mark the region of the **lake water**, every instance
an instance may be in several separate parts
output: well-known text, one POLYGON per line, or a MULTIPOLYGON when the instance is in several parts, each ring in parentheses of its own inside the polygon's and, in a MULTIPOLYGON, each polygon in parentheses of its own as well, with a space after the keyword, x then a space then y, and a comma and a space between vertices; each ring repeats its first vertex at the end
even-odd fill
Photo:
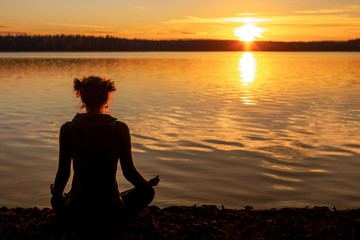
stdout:
MULTIPOLYGON (((50 207, 49 185, 53 182, 57 168, 58 144, 58 132, 62 123, 71 120, 78 110, 80 105, 72 90, 72 80, 76 77, 95 75, 113 79, 118 89, 113 95, 110 110, 113 115, 129 125, 132 135, 134 162, 147 179, 159 174, 161 179, 153 204, 163 207, 173 205, 215 204, 229 208, 242 208, 247 205, 260 208, 300 207, 322 205, 340 208, 360 208, 360 53, 294 52, 198 52, 92 53, 0 53, 0 205, 11 207, 50 207)), ((118 179, 121 191, 131 187, 122 176, 119 168, 118 179)))

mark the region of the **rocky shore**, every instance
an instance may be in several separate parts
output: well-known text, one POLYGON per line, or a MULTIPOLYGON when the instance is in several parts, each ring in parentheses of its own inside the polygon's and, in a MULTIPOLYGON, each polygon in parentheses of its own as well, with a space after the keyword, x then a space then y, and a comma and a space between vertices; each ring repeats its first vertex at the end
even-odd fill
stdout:
POLYGON ((127 224, 109 228, 80 228, 73 226, 65 226, 58 221, 52 209, 24 208, 0 208, 0 239, 124 239, 244 239, 360 239, 360 209, 338 210, 325 207, 301 208, 289 208, 265 210, 254 210, 250 205, 241 210, 218 208, 214 206, 203 205, 199 207, 174 206, 161 209, 155 206, 150 206, 143 211, 138 218, 127 224))

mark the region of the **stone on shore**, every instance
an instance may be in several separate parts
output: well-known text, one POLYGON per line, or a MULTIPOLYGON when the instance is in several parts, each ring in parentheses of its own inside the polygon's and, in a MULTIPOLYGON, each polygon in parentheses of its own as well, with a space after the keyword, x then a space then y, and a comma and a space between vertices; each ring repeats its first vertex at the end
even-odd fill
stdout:
POLYGON ((360 209, 338 210, 325 207, 303 208, 289 208, 265 210, 255 210, 249 206, 241 210, 229 209, 224 208, 220 209, 215 206, 204 205, 200 207, 173 206, 161 209, 155 206, 148 207, 133 221, 124 225, 118 225, 102 228, 81 228, 74 226, 65 226, 59 222, 52 209, 25 208, 14 208, 10 209, 5 207, 0 208, 0 239, 124 239, 244 239, 360 239, 360 209))

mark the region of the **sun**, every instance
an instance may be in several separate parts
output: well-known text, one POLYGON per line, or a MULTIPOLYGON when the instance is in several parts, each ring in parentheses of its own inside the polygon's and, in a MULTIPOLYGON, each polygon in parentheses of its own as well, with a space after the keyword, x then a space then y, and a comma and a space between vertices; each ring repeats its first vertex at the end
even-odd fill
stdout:
POLYGON ((260 34, 265 31, 264 29, 256 26, 252 23, 246 23, 242 26, 243 27, 237 28, 233 31, 235 35, 240 39, 238 40, 249 42, 254 41, 256 37, 264 37, 260 34))

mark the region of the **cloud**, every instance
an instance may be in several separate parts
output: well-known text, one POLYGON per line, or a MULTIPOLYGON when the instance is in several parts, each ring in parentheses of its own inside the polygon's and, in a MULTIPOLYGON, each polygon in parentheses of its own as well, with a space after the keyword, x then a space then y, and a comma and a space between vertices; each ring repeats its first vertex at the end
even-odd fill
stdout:
POLYGON ((144 7, 142 6, 133 6, 131 7, 139 10, 144 10, 144 7))
POLYGON ((238 17, 218 18, 201 18, 193 16, 187 16, 183 19, 175 19, 167 21, 166 23, 172 24, 185 23, 215 23, 219 24, 234 23, 254 23, 268 21, 267 19, 263 19, 252 17, 238 17))
POLYGON ((0 31, 0 35, 15 35, 19 36, 20 35, 27 35, 27 33, 26 32, 22 32, 8 31, 0 31))
POLYGON ((236 15, 243 16, 253 16, 257 14, 253 13, 239 13, 236 15))
POLYGON ((101 28, 99 29, 110 28, 106 26, 94 25, 80 24, 64 23, 52 22, 48 22, 36 20, 33 21, 48 25, 63 26, 73 27, 90 28, 101 28))
POLYGON ((316 16, 312 15, 291 15, 287 16, 286 15, 282 16, 274 17, 271 22, 267 22, 259 24, 259 26, 267 28, 268 27, 295 27, 308 28, 310 31, 310 27, 328 27, 332 28, 345 27, 351 27, 360 26, 360 18, 355 18, 346 16, 328 15, 320 15, 316 16))
POLYGON ((204 32, 187 31, 170 31, 170 34, 174 34, 187 35, 205 35, 209 33, 204 32))
POLYGON ((309 10, 299 11, 295 11, 292 13, 301 14, 325 14, 340 13, 347 12, 350 10, 345 11, 344 9, 320 9, 316 10, 309 10))
POLYGON ((299 22, 297 23, 282 23, 274 24, 274 23, 266 25, 268 24, 265 24, 261 26, 263 27, 299 27, 303 28, 316 27, 331 27, 329 28, 338 27, 348 27, 353 25, 349 23, 310 23, 303 23, 299 22))
POLYGON ((182 31, 184 32, 179 32, 180 34, 187 35, 193 35, 198 34, 196 32, 192 32, 182 31))
POLYGON ((295 11, 292 13, 299 14, 330 14, 343 13, 347 13, 357 11, 360 7, 360 5, 348 5, 343 7, 334 9, 321 9, 311 10, 295 11))
POLYGON ((0 28, 8 28, 8 26, 0 25, 0 28))
POLYGON ((345 8, 354 9, 360 9, 360 5, 349 5, 345 6, 345 8))
POLYGON ((114 34, 117 32, 108 31, 96 30, 92 30, 94 31, 89 31, 86 33, 97 34, 114 34))

